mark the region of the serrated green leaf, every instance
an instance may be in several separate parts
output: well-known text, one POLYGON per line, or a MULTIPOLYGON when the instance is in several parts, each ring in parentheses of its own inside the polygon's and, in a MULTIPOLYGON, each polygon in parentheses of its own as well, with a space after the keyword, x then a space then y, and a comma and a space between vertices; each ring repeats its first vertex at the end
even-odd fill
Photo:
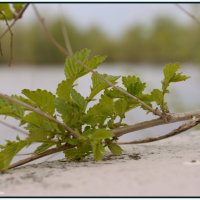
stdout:
POLYGON ((120 99, 118 100, 114 103, 115 109, 115 111, 117 114, 118 115, 122 118, 126 117, 125 116, 125 113, 128 109, 128 102, 124 99, 120 99))
POLYGON ((114 143, 110 143, 108 146, 108 147, 112 153, 112 154, 117 155, 121 155, 123 151, 123 150, 118 144, 114 143))
POLYGON ((91 92, 89 98, 90 99, 91 99, 101 91, 105 89, 111 87, 102 79, 105 79, 113 83, 114 84, 116 84, 116 80, 120 78, 120 76, 113 76, 105 74, 99 74, 93 73, 91 78, 92 80, 92 85, 91 92))
POLYGON ((184 75, 181 73, 177 73, 176 76, 174 76, 171 82, 179 82, 187 80, 187 79, 191 77, 189 76, 184 75))
POLYGON ((122 80, 123 84, 126 88, 129 93, 135 96, 137 96, 141 94, 142 94, 142 93, 146 87, 146 83, 144 83, 140 80, 141 79, 137 77, 133 75, 133 76, 122 77, 122 80))
POLYGON ((69 112, 68 107, 68 103, 64 100, 60 98, 56 98, 55 103, 55 105, 57 112, 64 116, 68 114, 69 112))
POLYGON ((115 114, 114 103, 113 99, 112 99, 106 95, 102 95, 100 100, 99 103, 90 108, 86 114, 83 118, 83 120, 84 122, 93 126, 97 125, 98 124, 103 125, 106 119, 114 117, 115 114))
POLYGON ((77 106, 75 106, 59 98, 56 98, 56 104, 55 102, 56 109, 61 115, 62 118, 64 122, 70 126, 70 127, 74 127, 76 128, 80 126, 80 119, 82 115, 82 114, 77 106))
POLYGON ((53 115, 55 111, 55 97, 52 93, 45 90, 37 89, 36 91, 32 91, 27 89, 24 89, 22 92, 24 95, 37 104, 37 105, 42 111, 46 112, 51 115, 53 115))
POLYGON ((92 149, 94 156, 94 158, 97 162, 98 161, 102 160, 103 156, 103 154, 101 153, 105 152, 105 148, 98 142, 94 143, 92 143, 92 149))
POLYGON ((105 60, 105 57, 99 56, 93 57, 93 58, 89 60, 89 58, 91 51, 87 49, 84 49, 77 52, 73 55, 72 56, 67 58, 66 60, 65 67, 65 74, 67 79, 70 79, 75 80, 80 77, 88 73, 91 70, 89 70, 82 65, 85 65, 91 69, 95 69, 99 65, 105 60))
POLYGON ((58 132, 59 130, 56 124, 44 118, 36 113, 31 112, 23 118, 23 123, 26 124, 26 129, 29 130, 30 133, 28 137, 28 140, 32 142, 42 142, 49 141, 51 135, 58 132))
POLYGON ((168 92, 167 89, 167 88, 171 82, 175 82, 184 81, 188 79, 189 77, 190 76, 182 75, 182 73, 177 73, 178 69, 179 71, 180 65, 177 63, 174 64, 169 64, 165 65, 163 72, 164 74, 164 80, 162 82, 162 86, 163 92, 164 94, 168 92))
POLYGON ((66 138, 65 140, 68 144, 73 145, 78 145, 79 144, 79 140, 71 138, 66 138))
POLYGON ((95 130, 91 136, 91 139, 94 140, 103 140, 114 136, 112 132, 108 130, 104 129, 99 129, 95 130))
POLYGON ((84 70, 83 66, 78 63, 78 61, 84 63, 85 63, 86 59, 87 61, 89 56, 91 52, 91 51, 87 49, 83 49, 83 50, 77 52, 73 55, 72 56, 67 58, 66 60, 65 67, 65 74, 67 79, 71 79, 76 80, 77 78, 82 76, 84 70))
POLYGON ((60 99, 64 99, 66 101, 70 101, 70 94, 73 87, 73 80, 69 79, 65 80, 64 80, 58 85, 57 90, 57 92, 56 90, 58 96, 60 99))
POLYGON ((127 95, 114 88, 113 88, 109 90, 106 89, 104 94, 113 99, 116 98, 127 98, 127 95))
POLYGON ((91 149, 91 145, 86 143, 85 143, 80 146, 73 148, 68 149, 64 151, 65 157, 72 160, 80 160, 82 159, 90 153, 91 149))
MULTIPOLYGON (((22 106, 15 104, 13 104, 3 99, 0 99, 0 115, 3 115, 13 117, 17 119, 21 119, 20 120, 23 118, 24 114, 24 108, 22 106)), ((13 96, 11 97, 15 98, 17 97, 13 96)))
POLYGON ((163 70, 164 78, 164 79, 162 83, 163 87, 163 91, 167 88, 172 80, 176 74, 177 70, 181 67, 180 66, 179 64, 168 64, 166 65, 165 66, 163 70))
POLYGON ((7 169, 9 166, 12 160, 16 154, 20 151, 26 146, 28 145, 27 141, 26 140, 22 140, 20 141, 16 141, 18 142, 12 141, 13 142, 9 141, 2 149, 4 149, 0 151, 0 171, 2 171, 7 170, 7 169))
POLYGON ((87 104, 87 102, 81 94, 76 91, 77 90, 72 89, 71 91, 71 95, 72 101, 81 109, 79 110, 84 112, 86 108, 87 104))
POLYGON ((100 113, 103 113, 101 114, 109 116, 111 117, 113 115, 114 111, 114 103, 113 99, 112 99, 106 95, 102 95, 100 101, 99 100, 100 113))
POLYGON ((160 105, 161 110, 164 112, 168 112, 168 108, 167 104, 164 100, 164 96, 162 91, 158 89, 154 89, 151 93, 152 102, 153 101, 155 101, 156 102, 159 107, 160 105))
POLYGON ((163 95, 162 91, 158 89, 155 89, 151 92, 152 98, 157 104, 158 105, 162 105, 163 101, 163 95))

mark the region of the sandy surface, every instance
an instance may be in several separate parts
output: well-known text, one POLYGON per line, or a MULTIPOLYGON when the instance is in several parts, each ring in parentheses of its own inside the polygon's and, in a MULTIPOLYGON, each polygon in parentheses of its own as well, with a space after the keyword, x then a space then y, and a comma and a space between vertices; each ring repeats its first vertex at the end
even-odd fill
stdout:
POLYGON ((31 196, 40 195, 51 196, 58 195, 67 196, 71 195, 80 196, 97 196, 116 196, 155 195, 163 195, 167 196, 171 195, 192 196, 200 195, 200 132, 197 131, 174 137, 163 141, 140 145, 132 145, 124 147, 124 154, 118 157, 106 156, 102 162, 96 163, 90 159, 80 163, 76 162, 57 161, 45 162, 38 164, 30 165, 11 170, 4 174, 0 174, 0 196, 8 195, 6 196, 26 195, 31 196))

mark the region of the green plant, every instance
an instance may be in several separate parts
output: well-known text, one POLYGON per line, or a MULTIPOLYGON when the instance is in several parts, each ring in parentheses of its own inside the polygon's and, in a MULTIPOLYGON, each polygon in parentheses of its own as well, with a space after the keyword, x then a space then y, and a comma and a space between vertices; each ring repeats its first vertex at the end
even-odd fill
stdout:
MULTIPOLYGON (((81 160, 90 154, 93 154, 95 161, 101 160, 107 148, 115 155, 120 155, 122 150, 119 144, 131 144, 146 143, 161 140, 176 135, 197 125, 200 123, 200 111, 181 113, 171 113, 164 96, 169 92, 168 88, 171 83, 176 82, 184 81, 189 78, 178 71, 181 65, 177 64, 167 64, 163 69, 164 76, 161 89, 154 89, 149 93, 145 93, 146 83, 142 82, 140 78, 134 75, 126 76, 114 76, 106 74, 100 74, 95 69, 105 61, 105 56, 90 56, 90 50, 84 49, 73 54, 69 43, 67 46, 67 51, 59 44, 48 30, 36 7, 33 5, 34 10, 50 42, 62 53, 67 57, 64 70, 66 79, 59 83, 55 94, 48 91, 39 89, 32 91, 28 89, 24 89, 21 96, 17 95, 10 96, 0 93, 0 115, 14 118, 19 121, 20 128, 14 127, 3 121, 0 122, 18 131, 26 136, 24 140, 17 136, 15 141, 6 141, 6 144, 0 145, 0 170, 1 172, 24 164, 45 156, 62 151, 67 159, 76 160, 81 160), (127 133, 164 124, 177 122, 179 121, 185 121, 187 122, 165 135, 154 138, 150 138, 122 143, 117 142, 118 138, 127 133), (125 124, 123 121, 127 112, 141 106, 147 113, 151 112, 159 118, 130 125, 125 124), (84 98, 75 88, 77 79, 89 73, 92 73, 91 79, 92 83, 90 95, 84 98), (10 165, 13 159, 23 148, 28 147, 34 143, 38 143, 39 145, 32 154, 31 156, 10 165), (121 83, 122 87, 118 87, 121 83), (155 106, 151 103, 155 103, 155 106)), ((8 27, 0 37, 0 39, 9 31, 12 33, 10 29, 27 8, 27 3, 15 18, 13 23, 9 26, 6 18, 4 18, 8 27)))
MULTIPOLYGON (((127 112, 138 107, 148 112, 152 112, 161 116, 155 120, 160 120, 160 124, 190 119, 186 114, 183 120, 183 117, 171 115, 164 99, 166 93, 169 93, 168 86, 173 82, 185 81, 189 77, 178 72, 179 68, 179 64, 169 64, 164 67, 164 78, 162 82, 162 89, 155 89, 150 93, 145 93, 146 83, 134 75, 124 76, 114 76, 106 74, 100 74, 94 70, 105 60, 105 56, 98 56, 90 57, 90 50, 84 49, 74 54, 66 59, 64 72, 65 72, 66 79, 59 83, 55 94, 48 91, 39 89, 32 91, 28 89, 24 89, 21 96, 13 95, 11 97, 0 93, 0 114, 8 117, 12 117, 19 120, 19 126, 25 130, 26 138, 22 140, 18 135, 15 141, 9 141, 5 144, 0 146, 0 171, 7 170, 14 156, 24 148, 29 146, 34 143, 40 143, 39 147, 36 148, 30 161, 35 159, 58 151, 62 151, 67 159, 76 160, 80 160, 92 153, 96 161, 103 159, 102 158, 107 147, 114 155, 119 155, 123 152, 117 141, 118 137, 124 133, 134 131, 133 127, 129 130, 131 126, 126 125, 123 121, 127 112), (92 83, 90 95, 84 98, 75 88, 77 79, 91 72, 91 77, 92 83), (152 105, 153 101, 158 105, 155 109, 152 105), (121 83, 123 87, 117 86, 121 83), (93 101, 93 106, 90 105, 93 101)), ((157 124, 151 124, 152 127, 157 124)), ((16 165, 23 164, 23 162, 16 165)))

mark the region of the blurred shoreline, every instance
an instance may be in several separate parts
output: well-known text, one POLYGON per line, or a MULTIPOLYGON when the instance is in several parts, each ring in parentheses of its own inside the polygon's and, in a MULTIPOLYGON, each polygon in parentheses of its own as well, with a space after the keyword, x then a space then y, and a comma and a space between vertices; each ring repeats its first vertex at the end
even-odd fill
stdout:
MULTIPOLYGON (((200 26, 194 23, 186 24, 180 24, 170 17, 166 17, 158 16, 153 22, 151 26, 146 26, 141 24, 131 25, 117 38, 112 38, 106 34, 98 24, 90 27, 84 31, 81 31, 77 25, 68 20, 64 22, 73 51, 75 52, 80 49, 87 48, 92 50, 92 55, 103 55, 107 56, 106 62, 111 63, 133 63, 138 64, 153 63, 160 66, 163 63, 175 62, 186 63, 186 62, 198 64, 200 63, 200 37, 200 26)), ((47 38, 38 21, 33 21, 28 24, 18 24, 13 31, 13 64, 26 64, 37 65, 46 64, 50 65, 61 64, 65 62, 65 56, 60 53, 51 43, 47 38)), ((60 19, 59 17, 54 17, 56 18, 48 23, 48 29, 59 43, 65 48, 65 44, 60 19)), ((0 65, 9 63, 10 55, 11 51, 10 46, 11 38, 8 33, 1 42, 1 46, 3 54, 0 60, 0 65)), ((0 24, 2 30, 6 27, 0 24)))

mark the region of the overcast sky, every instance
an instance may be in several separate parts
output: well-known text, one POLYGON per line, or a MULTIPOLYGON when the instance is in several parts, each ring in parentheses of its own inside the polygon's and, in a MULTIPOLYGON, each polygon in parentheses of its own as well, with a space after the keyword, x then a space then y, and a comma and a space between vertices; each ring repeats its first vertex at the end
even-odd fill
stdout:
MULTIPOLYGON (((128 26, 139 24, 141 23, 146 25, 150 25, 157 16, 169 16, 175 20, 181 23, 189 23, 193 21, 184 13, 175 6, 175 4, 151 4, 144 4, 146 3, 136 4, 132 3, 126 4, 120 3, 122 4, 91 4, 81 3, 71 4, 52 4, 48 3, 46 4, 37 4, 37 6, 43 16, 49 20, 53 18, 61 13, 61 6, 62 8, 62 13, 64 13, 64 16, 76 24, 80 28, 84 30, 92 25, 99 26, 107 33, 111 36, 117 36, 121 34, 128 26)), ((195 6, 190 4, 181 4, 184 8, 197 14, 200 9, 198 9, 200 4, 195 4, 195 6)), ((34 19, 34 15, 33 11, 30 6, 27 13, 26 11, 26 17, 25 21, 34 19)))

